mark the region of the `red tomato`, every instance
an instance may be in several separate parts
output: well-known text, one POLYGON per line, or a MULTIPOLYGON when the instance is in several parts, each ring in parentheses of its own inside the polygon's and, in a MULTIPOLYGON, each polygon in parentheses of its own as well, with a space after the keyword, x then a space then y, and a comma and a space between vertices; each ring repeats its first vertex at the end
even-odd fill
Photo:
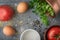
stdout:
POLYGON ((2 21, 6 21, 10 20, 14 13, 14 11, 10 6, 6 5, 1 5, 0 8, 0 20, 2 21))
POLYGON ((60 26, 51 26, 53 27, 49 29, 47 35, 48 40, 60 40, 60 26))

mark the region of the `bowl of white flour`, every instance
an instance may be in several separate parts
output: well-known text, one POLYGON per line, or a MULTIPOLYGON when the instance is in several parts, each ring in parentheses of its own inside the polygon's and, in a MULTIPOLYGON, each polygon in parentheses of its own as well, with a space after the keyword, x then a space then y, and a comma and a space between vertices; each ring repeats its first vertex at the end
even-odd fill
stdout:
POLYGON ((41 38, 39 34, 36 30, 30 29, 25 30, 22 34, 21 33, 20 40, 41 40, 41 38))

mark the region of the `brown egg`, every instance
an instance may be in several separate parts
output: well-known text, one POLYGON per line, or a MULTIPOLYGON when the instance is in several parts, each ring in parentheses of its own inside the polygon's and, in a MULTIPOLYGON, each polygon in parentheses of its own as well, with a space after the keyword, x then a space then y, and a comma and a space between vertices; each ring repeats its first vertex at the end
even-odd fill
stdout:
POLYGON ((20 2, 17 7, 17 11, 20 13, 23 13, 27 11, 28 7, 28 3, 24 2, 20 2))
POLYGON ((10 26, 6 26, 3 28, 3 32, 6 36, 10 36, 14 35, 16 31, 10 26))

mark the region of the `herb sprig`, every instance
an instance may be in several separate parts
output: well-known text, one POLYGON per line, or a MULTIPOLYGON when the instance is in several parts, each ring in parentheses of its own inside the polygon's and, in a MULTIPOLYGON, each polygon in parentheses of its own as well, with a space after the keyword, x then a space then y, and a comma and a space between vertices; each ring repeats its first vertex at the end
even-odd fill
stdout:
POLYGON ((54 16, 54 12, 50 5, 44 0, 31 0, 30 3, 30 8, 32 8, 34 13, 38 15, 39 15, 39 16, 41 20, 45 25, 49 25, 48 17, 46 16, 46 12, 50 12, 48 13, 52 16, 54 16))

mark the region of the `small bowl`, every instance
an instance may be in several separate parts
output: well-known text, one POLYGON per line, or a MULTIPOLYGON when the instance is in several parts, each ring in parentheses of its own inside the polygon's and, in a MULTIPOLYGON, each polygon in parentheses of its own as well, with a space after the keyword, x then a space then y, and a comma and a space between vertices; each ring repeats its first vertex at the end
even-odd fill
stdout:
POLYGON ((41 38, 38 32, 32 29, 28 29, 26 30, 21 34, 20 39, 21 40, 41 40, 41 38))
MULTIPOLYGON (((53 9, 55 13, 56 16, 59 12, 60 10, 60 8, 58 0, 46 0, 46 1, 53 9)), ((59 0, 59 1, 60 1, 60 0, 59 0)))
POLYGON ((48 40, 47 35, 48 32, 51 28, 56 27, 60 27, 59 25, 54 25, 52 26, 45 31, 44 36, 44 40, 48 40))

